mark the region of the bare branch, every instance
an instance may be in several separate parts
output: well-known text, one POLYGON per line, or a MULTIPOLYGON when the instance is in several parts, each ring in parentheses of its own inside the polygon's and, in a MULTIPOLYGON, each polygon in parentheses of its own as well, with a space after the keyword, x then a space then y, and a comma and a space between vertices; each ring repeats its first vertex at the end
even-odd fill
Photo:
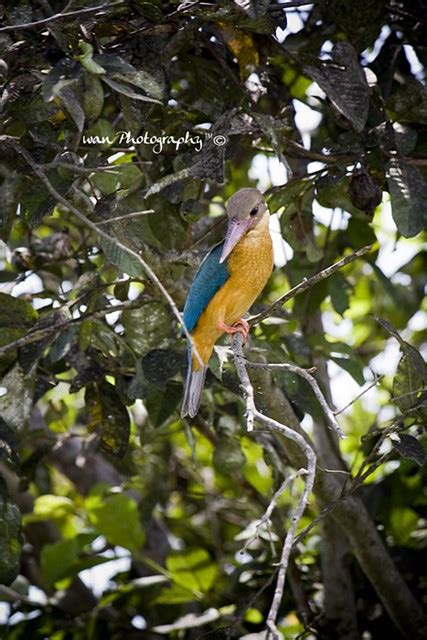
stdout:
POLYGON ((160 280, 148 264, 138 253, 107 233, 101 229, 74 205, 61 195, 53 186, 41 167, 37 164, 27 150, 22 147, 16 140, 8 136, 0 136, 0 142, 4 142, 9 145, 24 158, 33 171, 45 185, 50 193, 76 217, 92 230, 100 237, 106 240, 137 260, 149 278, 160 291, 169 304, 173 313, 182 326, 187 339, 192 347, 193 352, 199 363, 203 364, 192 337, 185 324, 182 316, 177 307, 175 302, 160 280))
POLYGON ((253 317, 248 320, 250 326, 257 324, 273 313, 278 308, 290 300, 312 287, 319 282, 329 277, 333 274, 358 258, 368 254, 372 249, 372 245, 367 245, 346 256, 337 262, 327 267, 311 277, 305 279, 300 283, 291 289, 263 311, 263 312, 253 317))
POLYGON ((346 436, 338 424, 335 417, 334 413, 329 406, 315 378, 311 375, 310 371, 288 363, 274 363, 270 364, 254 363, 246 360, 246 365, 250 367, 254 367, 272 369, 285 369, 290 371, 305 379, 310 385, 317 399, 323 410, 329 427, 338 434, 341 439, 345 439, 346 436))
POLYGON ((312 447, 302 435, 281 423, 261 413, 256 407, 254 400, 254 391, 247 372, 242 348, 243 340, 242 335, 238 333, 233 337, 232 346, 236 369, 241 382, 246 403, 248 430, 253 428, 255 420, 267 427, 270 431, 274 431, 295 442, 304 452, 307 462, 307 477, 304 489, 292 518, 291 524, 285 538, 279 565, 276 587, 267 620, 268 635, 272 633, 275 640, 279 638, 276 623, 278 612, 283 596, 287 569, 297 527, 307 505, 308 499, 313 487, 316 469, 316 456, 312 447))

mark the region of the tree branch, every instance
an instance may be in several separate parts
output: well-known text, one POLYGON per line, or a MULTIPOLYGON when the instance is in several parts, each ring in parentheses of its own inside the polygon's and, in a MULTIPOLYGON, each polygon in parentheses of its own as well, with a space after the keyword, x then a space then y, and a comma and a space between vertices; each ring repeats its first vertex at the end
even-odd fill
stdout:
MULTIPOLYGON (((352 550, 362 569, 380 598, 395 625, 408 640, 421 640, 427 631, 427 621, 422 609, 396 567, 361 499, 355 494, 343 494, 342 482, 337 479, 335 473, 330 473, 318 467, 313 490, 322 511, 314 522, 310 524, 310 529, 330 512, 336 525, 342 528, 349 540, 352 550)), ((255 400, 259 399, 268 414, 279 421, 285 421, 290 428, 304 435, 299 422, 288 400, 280 388, 273 383, 270 371, 259 368, 253 370, 255 396, 255 400), (258 389, 263 390, 258 397, 258 389)), ((304 456, 298 445, 291 440, 287 440, 284 455, 288 463, 296 469, 304 466, 304 456)), ((250 601, 250 607, 272 581, 272 577, 250 601)), ((295 539, 294 545, 301 539, 299 534, 295 539)), ((307 535, 308 529, 301 533, 307 535)))
POLYGON ((316 379, 307 370, 291 364, 285 363, 278 363, 266 364, 250 362, 246 360, 246 365, 250 367, 257 367, 271 369, 286 369, 304 378, 311 386, 315 396, 322 408, 328 424, 331 429, 336 432, 341 439, 345 439, 346 436, 338 424, 336 420, 334 412, 332 411, 320 389, 316 379))
POLYGON ((372 245, 367 245, 346 256, 337 262, 327 267, 309 278, 304 279, 301 283, 292 288, 285 294, 268 307, 261 313, 254 316, 248 320, 251 327, 257 324, 274 313, 274 311, 291 299, 304 292, 319 282, 329 277, 334 273, 352 262, 358 258, 368 254, 372 249, 372 245))
POLYGON ((279 609, 283 596, 287 569, 290 555, 298 524, 305 510, 314 483, 316 467, 316 456, 312 447, 302 435, 281 423, 262 414, 256 407, 254 400, 254 391, 246 367, 242 348, 243 342, 242 334, 236 333, 233 339, 232 347, 236 369, 242 385, 246 406, 248 430, 252 430, 255 420, 265 426, 268 430, 277 432, 296 443, 304 453, 307 463, 307 476, 304 489, 292 518, 291 524, 286 535, 282 550, 279 566, 276 587, 267 620, 268 636, 272 633, 274 640, 279 639, 276 623, 279 609))

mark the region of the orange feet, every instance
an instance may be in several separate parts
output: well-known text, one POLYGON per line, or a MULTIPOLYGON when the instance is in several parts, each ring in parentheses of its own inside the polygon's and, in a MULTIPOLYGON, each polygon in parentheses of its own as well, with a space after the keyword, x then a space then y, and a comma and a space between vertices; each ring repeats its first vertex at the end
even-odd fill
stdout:
POLYGON ((228 325, 222 322, 218 323, 217 328, 222 331, 229 334, 241 333, 243 337, 243 342, 245 345, 248 339, 248 335, 250 330, 250 324, 244 319, 242 318, 236 322, 233 326, 228 325))

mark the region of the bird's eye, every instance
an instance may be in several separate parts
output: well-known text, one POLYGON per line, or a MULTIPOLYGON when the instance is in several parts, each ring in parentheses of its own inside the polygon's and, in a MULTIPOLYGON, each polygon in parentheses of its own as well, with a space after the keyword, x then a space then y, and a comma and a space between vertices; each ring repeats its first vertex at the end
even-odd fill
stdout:
POLYGON ((257 214, 258 210, 258 205, 254 207, 250 212, 250 216, 255 216, 257 214))

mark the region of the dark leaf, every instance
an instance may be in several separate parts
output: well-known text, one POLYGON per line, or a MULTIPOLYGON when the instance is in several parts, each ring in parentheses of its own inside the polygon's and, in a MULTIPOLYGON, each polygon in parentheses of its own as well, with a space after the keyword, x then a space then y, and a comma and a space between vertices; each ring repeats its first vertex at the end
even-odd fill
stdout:
POLYGON ((161 303, 155 301, 144 304, 141 308, 132 310, 125 310, 122 314, 122 323, 125 329, 127 339, 133 350, 140 356, 144 356, 154 348, 160 348, 166 346, 167 340, 170 334, 171 324, 170 315, 165 306, 161 303))
POLYGON ((21 181, 17 171, 11 171, 5 164, 0 164, 0 200, 1 204, 0 211, 0 239, 7 242, 16 215, 18 203, 19 189, 21 181))
POLYGON ((83 131, 85 120, 85 113, 72 89, 68 86, 65 86, 60 89, 59 93, 59 97, 64 106, 71 117, 75 123, 79 132, 83 131))
POLYGON ((398 86, 397 90, 391 95, 387 103, 387 107, 396 115, 396 119, 400 122, 413 122, 419 124, 427 124, 427 91, 421 82, 412 78, 403 84, 398 86))
POLYGON ((0 462, 6 462, 17 468, 19 467, 19 458, 17 453, 18 441, 15 432, 8 426, 4 420, 0 416, 0 462))
POLYGON ((168 380, 185 367, 186 363, 186 354, 172 349, 153 349, 142 359, 141 363, 143 372, 147 381, 160 389, 164 392, 168 380))
POLYGON ((234 0, 235 4, 247 14, 251 18, 255 19, 264 15, 269 7, 271 0, 234 0))
POLYGON ((105 69, 106 74, 101 76, 103 81, 120 93, 137 100, 142 100, 159 103, 160 105, 163 95, 163 91, 154 77, 149 73, 143 69, 137 69, 133 66, 118 56, 108 54, 94 55, 94 60, 105 69))
POLYGON ((425 452, 423 447, 419 441, 414 437, 410 435, 406 434, 399 434, 399 440, 397 441, 393 439, 393 445, 400 455, 405 458, 414 461, 421 467, 425 464, 425 452))
POLYGON ((0 546, 1 550, 0 559, 0 583, 8 585, 17 577, 20 567, 20 559, 22 547, 21 532, 21 515, 18 508, 7 496, 3 482, 1 479, 0 494, 0 546))
POLYGON ((427 399, 427 368, 419 352, 409 345, 407 345, 399 362, 396 373, 393 380, 393 397, 396 404, 402 412, 407 411, 420 404, 422 401, 427 399))
POLYGON ((364 211, 369 215, 373 214, 374 210, 382 202, 382 191, 369 174, 365 171, 361 171, 353 174, 350 183, 348 191, 352 204, 358 208, 364 211))
POLYGON ((423 358, 418 350, 403 339, 397 330, 388 322, 381 318, 377 318, 378 322, 399 342, 401 348, 402 354, 393 382, 393 395, 396 403, 400 410, 404 412, 419 404, 425 399, 427 391, 427 366, 423 358))
POLYGON ((123 248, 117 245, 117 243, 112 239, 111 241, 104 238, 101 238, 100 242, 106 257, 109 261, 120 269, 124 273, 131 276, 138 277, 142 276, 143 269, 142 265, 136 257, 130 254, 123 248))
POLYGON ((30 371, 43 355, 47 347, 53 343, 58 336, 60 332, 64 330, 63 322, 68 320, 70 315, 68 308, 63 307, 48 314, 40 318, 35 324, 33 328, 34 331, 40 331, 41 335, 46 334, 40 340, 34 341, 20 348, 19 353, 19 362, 25 375, 30 371), (55 325, 59 326, 55 331, 55 325))
POLYGON ((50 101, 59 96, 61 89, 77 83, 82 73, 82 70, 79 64, 75 61, 68 58, 62 58, 51 70, 43 81, 42 90, 43 97, 45 101, 50 101))
POLYGON ((416 235, 427 226, 427 211, 426 207, 427 197, 427 184, 418 168, 407 164, 396 158, 390 160, 386 168, 388 185, 390 194, 393 218, 400 233, 406 237, 412 237, 416 235))
POLYGON ((304 70, 320 87, 326 94, 338 111, 351 122, 355 130, 359 132, 363 130, 367 120, 369 105, 369 87, 363 70, 358 61, 356 52, 350 43, 346 42, 336 43, 331 53, 331 61, 326 60, 318 62, 316 66, 310 65, 305 65, 304 70))
POLYGON ((182 385, 179 383, 171 380, 167 383, 165 391, 161 391, 158 389, 152 389, 145 399, 145 403, 150 420, 154 427, 158 428, 172 415, 182 398, 182 385))
POLYGON ((114 386, 106 381, 90 385, 86 387, 85 401, 89 419, 88 428, 91 432, 95 431, 99 433, 102 447, 107 451, 118 457, 123 457, 126 452, 129 440, 130 432, 130 420, 128 412, 125 406, 118 395, 114 386))
POLYGON ((328 279, 328 291, 331 297, 331 302, 336 312, 342 315, 349 307, 349 297, 347 291, 349 287, 345 278, 342 274, 338 272, 328 279))
POLYGON ((38 313, 28 301, 5 294, 0 292, 0 329, 2 330, 7 328, 28 329, 33 326, 38 317, 38 313))
POLYGON ((34 375, 26 376, 18 364, 15 364, 3 377, 0 381, 0 386, 3 392, 0 396, 0 415, 6 424, 14 431, 21 434, 26 427, 33 403, 34 383, 34 375))
POLYGON ((363 385, 365 382, 363 368, 359 362, 352 358, 348 358, 336 356, 329 357, 340 367, 349 373, 359 385, 363 385))

